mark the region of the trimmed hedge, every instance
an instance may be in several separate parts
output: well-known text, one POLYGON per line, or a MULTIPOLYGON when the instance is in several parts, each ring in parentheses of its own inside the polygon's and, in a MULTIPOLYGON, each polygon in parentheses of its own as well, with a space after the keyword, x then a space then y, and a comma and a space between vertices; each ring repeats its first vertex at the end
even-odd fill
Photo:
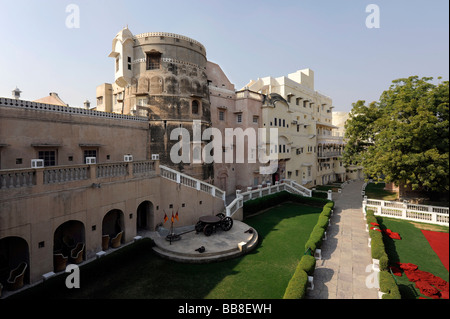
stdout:
POLYGON ((298 265, 299 268, 303 270, 309 275, 307 276, 313 276, 315 268, 316 262, 316 260, 314 256, 307 255, 303 255, 298 265))
POLYGON ((286 191, 282 191, 277 193, 276 193, 244 202, 243 209, 244 217, 251 215, 263 210, 283 203, 289 201, 299 203, 316 207, 322 207, 331 201, 319 198, 309 197, 305 197, 301 195, 293 194, 286 191))
POLYGON ((366 214, 367 223, 369 228, 369 233, 371 240, 371 254, 373 259, 378 259, 380 266, 380 270, 387 270, 389 265, 389 261, 388 256, 386 252, 382 233, 378 231, 370 229, 370 228, 375 226, 369 224, 373 222, 375 223, 379 223, 375 216, 373 210, 368 210, 366 214))
POLYGON ((306 294, 308 281, 306 277, 313 275, 315 269, 316 261, 314 254, 315 250, 321 247, 325 231, 327 229, 329 222, 329 218, 331 214, 331 210, 334 206, 334 202, 328 201, 323 207, 321 214, 319 216, 318 221, 312 231, 308 240, 305 245, 305 253, 301 258, 295 272, 286 289, 283 299, 303 299, 306 294), (312 256, 306 253, 310 249, 312 256))
POLYGON ((288 284, 288 286, 283 297, 283 299, 304 299, 306 295, 308 276, 306 272, 300 268, 300 262, 295 272, 288 284))
POLYGON ((401 299, 401 294, 400 292, 397 284, 391 273, 387 271, 382 271, 379 273, 380 291, 385 293, 382 297, 382 299, 401 299))
POLYGON ((384 299, 401 299, 401 297, 398 286, 395 280, 390 272, 388 271, 389 267, 389 259, 385 247, 383 239, 383 234, 378 231, 370 229, 372 227, 376 227, 370 224, 373 223, 379 223, 375 215, 373 210, 367 210, 366 217, 367 222, 369 229, 369 235, 371 239, 371 254, 373 259, 378 259, 379 261, 380 272, 379 274, 380 290, 385 293, 382 297, 384 299))

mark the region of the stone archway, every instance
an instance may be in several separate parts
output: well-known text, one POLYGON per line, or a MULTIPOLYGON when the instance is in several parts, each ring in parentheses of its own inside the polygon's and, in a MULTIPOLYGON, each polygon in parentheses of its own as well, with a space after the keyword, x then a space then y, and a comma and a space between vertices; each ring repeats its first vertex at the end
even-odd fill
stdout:
POLYGON ((69 220, 58 226, 54 233, 53 257, 54 261, 54 268, 56 272, 64 270, 68 263, 79 263, 86 259, 85 234, 85 229, 84 225, 81 221, 73 220, 69 220))
POLYGON ((153 231, 155 227, 154 222, 154 206, 152 202, 148 201, 144 201, 138 206, 137 210, 137 214, 136 229, 138 233, 143 232, 149 230, 153 231))
POLYGON ((124 241, 125 237, 124 226, 124 215, 122 211, 118 209, 114 209, 109 211, 104 217, 102 223, 102 246, 103 250, 107 250, 110 244, 112 248, 116 248, 121 245, 124 241))
POLYGON ((7 281, 11 271, 17 268, 20 264, 25 262, 27 265, 24 275, 23 280, 24 284, 30 283, 30 272, 29 251, 29 247, 27 242, 24 238, 13 236, 0 239, 0 283, 4 286, 2 287, 8 288, 7 281))

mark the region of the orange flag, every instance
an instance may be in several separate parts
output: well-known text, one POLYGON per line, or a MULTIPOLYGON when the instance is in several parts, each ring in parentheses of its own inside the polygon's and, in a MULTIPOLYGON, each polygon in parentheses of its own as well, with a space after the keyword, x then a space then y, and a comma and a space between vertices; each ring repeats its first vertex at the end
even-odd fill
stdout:
POLYGON ((164 223, 167 222, 168 218, 166 214, 165 213, 164 219, 164 223))
POLYGON ((175 217, 177 220, 178 221, 179 221, 178 212, 177 210, 175 217))
POLYGON ((171 223, 172 222, 173 224, 174 220, 174 216, 172 211, 171 223))

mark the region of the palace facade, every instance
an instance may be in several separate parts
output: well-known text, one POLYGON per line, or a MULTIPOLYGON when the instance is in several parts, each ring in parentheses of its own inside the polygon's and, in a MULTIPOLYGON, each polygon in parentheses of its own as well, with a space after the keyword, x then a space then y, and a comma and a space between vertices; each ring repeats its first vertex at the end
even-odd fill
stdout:
MULTIPOLYGON (((5 288, 12 270, 25 263, 24 284, 36 283, 47 274, 60 271, 63 263, 81 262, 94 258, 104 250, 132 242, 143 232, 153 231, 163 223, 165 214, 180 213, 177 227, 195 224, 199 216, 224 212, 228 196, 234 197, 237 190, 244 190, 264 184, 289 179, 309 188, 319 185, 348 179, 341 157, 345 145, 342 136, 334 132, 339 128, 333 124, 332 99, 314 90, 314 72, 308 68, 277 78, 269 77, 259 78, 238 91, 218 64, 207 60, 205 47, 201 43, 185 36, 169 33, 146 33, 134 35, 125 27, 113 38, 111 54, 115 73, 114 82, 101 84, 96 88, 97 100, 94 109, 70 107, 55 93, 44 99, 33 101, 20 100, 20 90, 13 91, 13 98, 0 98, 0 282, 5 288), (207 128, 216 128, 221 132, 222 149, 218 150, 223 159, 232 158, 232 162, 220 161, 208 164, 188 162, 173 163, 170 150, 184 138, 170 135, 176 128, 185 128, 191 137, 197 127, 202 134, 207 128), (228 140, 226 129, 247 131, 278 128, 278 141, 273 145, 266 143, 249 144, 247 139, 242 150, 236 138, 228 140), (279 158, 274 172, 267 174, 260 172, 262 164, 253 159, 262 150, 279 158), (237 164, 236 155, 244 155, 245 161, 237 164)), ((203 152, 208 139, 197 143, 189 141, 190 159, 203 152)))

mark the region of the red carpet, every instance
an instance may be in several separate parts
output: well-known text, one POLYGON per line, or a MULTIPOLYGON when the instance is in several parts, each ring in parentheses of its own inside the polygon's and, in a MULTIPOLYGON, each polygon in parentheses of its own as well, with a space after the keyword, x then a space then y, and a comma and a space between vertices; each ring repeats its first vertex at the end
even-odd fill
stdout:
POLYGON ((436 253, 447 270, 449 270, 449 233, 430 231, 425 230, 421 230, 423 234, 428 241, 433 250, 436 253))

